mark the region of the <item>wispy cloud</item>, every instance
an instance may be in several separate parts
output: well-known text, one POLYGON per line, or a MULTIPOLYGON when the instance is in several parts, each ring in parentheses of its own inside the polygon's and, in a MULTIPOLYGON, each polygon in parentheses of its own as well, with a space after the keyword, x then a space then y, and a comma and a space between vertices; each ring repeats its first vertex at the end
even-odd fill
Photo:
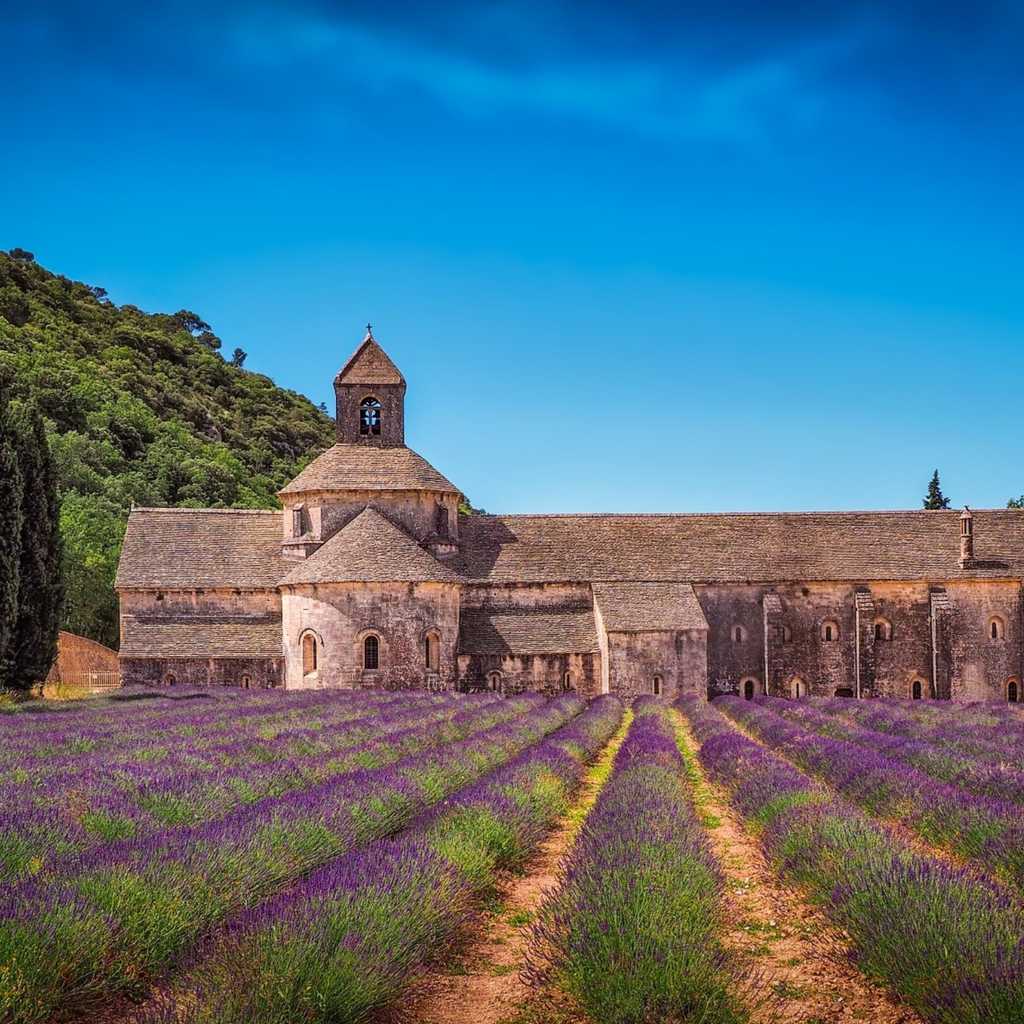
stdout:
POLYGON ((241 15, 228 28, 228 53, 237 63, 286 74, 298 67, 313 69, 342 85, 355 83, 372 90, 414 89, 472 117, 510 110, 582 120, 622 131, 668 137, 758 143, 780 131, 804 131, 823 116, 829 99, 821 81, 831 62, 859 44, 859 33, 851 32, 794 51, 711 71, 680 55, 676 60, 584 59, 576 55, 554 58, 545 46, 543 59, 511 65, 485 61, 333 17, 266 10, 241 15))

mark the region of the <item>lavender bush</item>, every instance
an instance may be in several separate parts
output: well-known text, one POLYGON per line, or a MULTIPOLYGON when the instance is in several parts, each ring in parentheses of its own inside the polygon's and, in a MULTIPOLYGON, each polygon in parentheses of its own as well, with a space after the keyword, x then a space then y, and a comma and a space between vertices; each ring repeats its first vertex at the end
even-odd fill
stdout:
POLYGON ((768 745, 873 814, 905 824, 930 843, 971 859, 1005 883, 1024 889, 1024 818, 1018 805, 967 792, 956 786, 939 781, 904 763, 846 741, 815 734, 781 718, 767 707, 733 697, 719 697, 714 704, 768 745))
POLYGON ((118 842, 67 861, 47 879, 27 879, 0 895, 0 975, 9 981, 0 991, 0 1022, 18 1024, 45 1020, 57 1014, 82 1013, 115 993, 138 994, 205 932, 232 914, 258 904, 310 870, 355 847, 397 830, 423 809, 509 758, 576 715, 583 705, 575 696, 548 702, 538 697, 521 697, 478 708, 460 725, 462 738, 455 743, 444 724, 417 745, 419 752, 381 768, 352 772, 297 793, 256 801, 213 823, 118 842))
POLYGON ((521 864, 562 812, 586 762, 610 738, 623 711, 616 698, 601 697, 569 725, 425 814, 398 838, 378 842, 321 868, 292 890, 237 919, 199 958, 186 983, 139 1014, 138 1024, 249 1024, 345 1024, 362 1021, 395 998, 413 969, 454 934, 474 908, 476 896, 493 882, 495 871, 521 864))
POLYGON ((760 697, 755 701, 788 720, 814 733, 850 742, 912 766, 928 775, 976 794, 1011 803, 1024 804, 1024 771, 1005 764, 986 763, 968 753, 960 752, 949 743, 923 739, 869 729, 837 715, 832 715, 804 701, 792 701, 780 698, 760 697))
POLYGON ((1017 900, 965 872, 916 853, 800 771, 738 732, 716 708, 691 697, 678 702, 701 744, 699 759, 710 779, 726 789, 731 803, 757 831, 761 844, 783 877, 804 887, 824 911, 850 938, 849 956, 865 974, 893 990, 932 1024, 1017 1024, 1024 1019, 1024 923, 1017 900))
POLYGON ((538 917, 534 930, 535 966, 541 976, 551 976, 578 1001, 592 1019, 607 1024, 641 1024, 645 1022, 738 1022, 747 1015, 730 991, 730 978, 718 938, 721 924, 721 879, 691 798, 676 737, 675 712, 651 698, 639 700, 628 736, 616 755, 612 775, 594 805, 566 861, 559 888, 538 917))

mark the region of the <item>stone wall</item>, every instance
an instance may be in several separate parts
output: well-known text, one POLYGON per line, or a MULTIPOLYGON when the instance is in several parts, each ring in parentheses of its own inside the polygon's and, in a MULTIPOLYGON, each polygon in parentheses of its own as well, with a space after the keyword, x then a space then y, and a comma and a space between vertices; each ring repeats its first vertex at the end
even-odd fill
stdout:
POLYGON ((283 685, 282 659, 232 658, 123 658, 120 662, 122 685, 168 686, 172 685, 201 687, 232 686, 249 689, 262 689, 279 687, 283 685))
POLYGON ((607 632, 608 682, 610 692, 628 701, 642 695, 654 695, 656 677, 660 678, 660 697, 667 701, 673 700, 685 692, 705 693, 707 685, 707 634, 704 630, 647 632, 607 632))
POLYGON ((393 689, 454 688, 456 677, 455 651, 458 638, 459 587, 453 584, 431 583, 347 583, 288 587, 283 598, 283 626, 286 654, 286 684, 288 688, 374 688, 393 689), (363 641, 370 632, 379 637, 379 669, 363 670, 363 641), (428 672, 425 653, 425 637, 433 629, 440 635, 438 672, 428 672), (302 638, 308 632, 316 637, 318 654, 316 672, 304 672, 302 638))
POLYGON ((287 541, 293 538, 293 509, 301 503, 305 506, 303 512, 304 530, 317 541, 324 542, 334 535, 367 507, 374 508, 404 530, 421 543, 438 534, 438 506, 443 507, 446 515, 448 534, 453 542, 457 540, 458 528, 457 495, 450 493, 419 491, 384 491, 352 490, 333 492, 311 492, 288 496, 288 504, 282 517, 283 529, 282 540, 287 541))
POLYGON ((552 695, 570 690, 588 698, 600 694, 600 656, 594 653, 569 654, 508 655, 494 654, 462 654, 458 659, 459 690, 493 689, 489 676, 495 672, 501 672, 501 688, 504 693, 538 692, 552 695))
POLYGON ((1008 679, 1019 678, 1024 654, 1020 586, 1017 582, 973 581, 939 586, 922 583, 787 583, 769 587, 727 585, 695 587, 709 625, 708 674, 710 695, 742 692, 742 682, 748 678, 774 695, 793 696, 795 679, 802 681, 811 696, 860 695, 864 697, 911 698, 915 681, 920 682, 921 696, 958 700, 1003 700, 1008 679), (993 618, 1000 619, 1002 636, 992 640, 989 629, 993 618), (833 640, 825 640, 824 625, 834 623, 833 640))

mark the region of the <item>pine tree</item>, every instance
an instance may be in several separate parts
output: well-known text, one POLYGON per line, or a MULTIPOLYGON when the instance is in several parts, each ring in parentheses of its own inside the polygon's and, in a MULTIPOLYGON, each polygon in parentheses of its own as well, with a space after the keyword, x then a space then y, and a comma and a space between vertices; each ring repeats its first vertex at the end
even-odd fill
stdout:
POLYGON ((923 508, 927 510, 936 510, 949 509, 950 500, 944 496, 941 489, 938 470, 936 468, 929 484, 927 493, 923 501, 923 508))
POLYGON ((19 588, 23 481, 8 400, 8 393, 0 380, 0 688, 11 685, 11 665, 7 659, 16 626, 19 588))
POLYGON ((13 634, 9 641, 10 687, 28 689, 45 679, 55 659, 64 597, 62 573, 56 470, 50 451, 42 418, 34 404, 17 404, 12 407, 10 418, 18 451, 23 484, 18 607, 13 634))

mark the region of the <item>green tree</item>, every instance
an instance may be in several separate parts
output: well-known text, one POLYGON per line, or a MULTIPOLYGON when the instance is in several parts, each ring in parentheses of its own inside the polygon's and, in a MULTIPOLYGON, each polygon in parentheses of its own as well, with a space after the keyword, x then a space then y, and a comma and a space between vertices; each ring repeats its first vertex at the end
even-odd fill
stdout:
POLYGON ((13 632, 8 642, 9 685, 18 689, 27 689, 44 680, 55 659, 64 597, 55 463, 50 451, 42 418, 34 403, 13 403, 9 419, 23 482, 20 537, 18 606, 13 632))
POLYGON ((923 508, 927 510, 936 510, 949 509, 950 500, 944 496, 941 489, 938 470, 936 468, 929 484, 927 493, 923 501, 923 508))
POLYGON ((60 514, 66 599, 64 614, 64 628, 71 632, 89 637, 116 649, 119 637, 118 601, 113 587, 125 526, 124 515, 116 504, 99 495, 82 495, 72 491, 62 500, 60 514))
POLYGON ((1014 509, 1024 509, 1024 495, 1017 498, 1010 498, 1007 503, 1007 508, 1014 509))
POLYGON ((239 368, 243 367, 248 354, 240 348, 235 347, 230 363, 233 366, 239 368))
POLYGON ((0 687, 11 685, 11 671, 8 656, 17 621, 20 572, 20 540, 21 536, 23 480, 18 460, 18 450, 15 440, 8 392, 0 380, 0 687))

